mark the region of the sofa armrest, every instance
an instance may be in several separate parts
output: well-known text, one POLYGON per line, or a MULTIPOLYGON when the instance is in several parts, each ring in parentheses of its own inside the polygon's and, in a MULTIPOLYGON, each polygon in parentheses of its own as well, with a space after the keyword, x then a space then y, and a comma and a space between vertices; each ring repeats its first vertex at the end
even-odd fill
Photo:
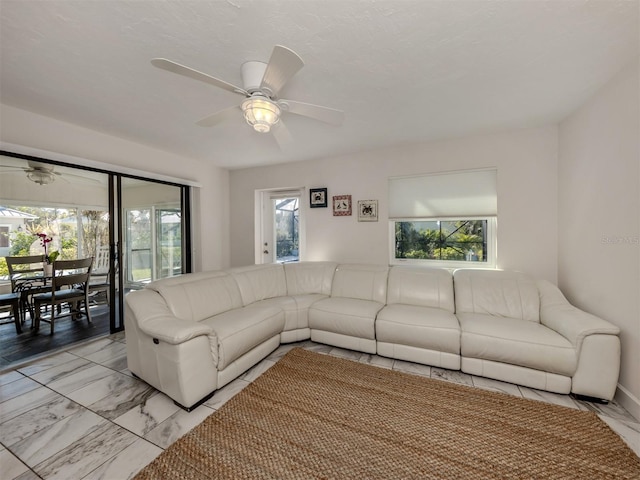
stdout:
POLYGON ((195 322, 180 320, 175 317, 169 316, 157 317, 149 319, 139 324, 140 330, 152 337, 171 344, 179 344, 201 335, 214 335, 213 330, 206 325, 195 322))
POLYGON ((600 334, 617 336, 620 332, 620 328, 601 318, 583 311, 570 304, 559 289, 549 281, 541 280, 537 282, 540 295, 540 319, 542 324, 557 332, 570 341, 576 349, 579 355, 584 339, 590 335, 600 334))
POLYGON ((216 336, 211 327, 194 321, 177 319, 170 311, 163 298, 156 291, 146 290, 134 291, 127 295, 126 300, 132 314, 138 328, 145 334, 171 344, 179 344, 201 335, 216 336))
POLYGON ((577 360, 577 368, 572 377, 571 393, 608 400, 612 399, 615 393, 619 374, 620 362, 620 349, 619 328, 603 319, 583 311, 571 305, 557 287, 548 281, 537 281, 541 304, 540 317, 542 324, 552 329, 570 341, 576 350, 577 360))

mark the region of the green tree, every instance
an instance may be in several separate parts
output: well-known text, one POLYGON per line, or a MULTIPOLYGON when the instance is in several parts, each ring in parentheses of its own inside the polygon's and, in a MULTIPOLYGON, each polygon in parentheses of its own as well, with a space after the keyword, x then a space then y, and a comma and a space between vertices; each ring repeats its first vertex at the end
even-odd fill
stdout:
POLYGON ((108 227, 109 229, 109 216, 108 212, 96 210, 84 210, 80 212, 80 222, 83 233, 82 237, 83 241, 83 252, 90 255, 97 253, 98 246, 107 246, 109 243, 108 227))
POLYGON ((35 234, 28 231, 17 231, 12 234, 11 244, 10 251, 11 256, 25 256, 30 254, 30 248, 32 244, 36 239, 35 234))
POLYGON ((484 261, 484 252, 483 235, 484 221, 467 220, 463 221, 434 221, 396 222, 396 258, 428 259, 466 261, 470 255, 474 260, 484 261))

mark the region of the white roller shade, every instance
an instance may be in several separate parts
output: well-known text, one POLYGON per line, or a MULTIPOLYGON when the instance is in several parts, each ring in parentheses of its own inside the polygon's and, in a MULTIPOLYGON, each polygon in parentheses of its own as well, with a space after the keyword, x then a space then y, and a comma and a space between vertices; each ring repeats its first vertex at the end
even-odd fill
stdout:
POLYGON ((304 187, 299 189, 295 189, 271 190, 269 192, 269 198, 274 199, 285 198, 289 198, 303 195, 304 187))
POLYGON ((395 177, 389 179, 389 218, 414 218, 495 216, 497 214, 496 169, 491 169, 426 175, 406 177, 395 177))

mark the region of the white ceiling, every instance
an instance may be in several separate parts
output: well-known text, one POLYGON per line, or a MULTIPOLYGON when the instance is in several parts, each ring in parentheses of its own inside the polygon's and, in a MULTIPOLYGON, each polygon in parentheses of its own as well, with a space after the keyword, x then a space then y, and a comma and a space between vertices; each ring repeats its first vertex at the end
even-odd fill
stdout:
POLYGON ((639 54, 638 1, 510 0, 386 0, 140 1, 0 0, 0 101, 5 104, 229 168, 237 168, 325 157, 388 146, 556 122, 565 117, 639 54), (212 113, 240 103, 241 96, 152 67, 150 59, 161 56, 241 86, 240 65, 249 60, 267 61, 275 44, 290 47, 304 59, 306 65, 283 89, 281 97, 345 110, 345 123, 339 128, 288 113, 284 118, 295 142, 282 151, 270 135, 255 133, 239 115, 215 127, 203 129, 194 122, 212 113))

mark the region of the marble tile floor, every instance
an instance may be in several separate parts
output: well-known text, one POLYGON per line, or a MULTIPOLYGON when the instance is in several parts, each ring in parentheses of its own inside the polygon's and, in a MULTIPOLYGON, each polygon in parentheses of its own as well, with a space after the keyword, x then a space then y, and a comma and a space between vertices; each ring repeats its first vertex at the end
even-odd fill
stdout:
POLYGON ((287 351, 296 346, 377 366, 468 385, 583 410, 593 410, 640 455, 640 422, 614 402, 604 405, 578 401, 569 396, 548 393, 452 371, 355 352, 309 342, 281 346, 262 362, 217 392, 205 403, 190 413, 181 410, 166 396, 131 375, 126 366, 125 337, 123 332, 36 360, 0 375, 0 480, 52 479, 121 480, 130 478, 182 435, 197 425, 279 360, 287 351))

